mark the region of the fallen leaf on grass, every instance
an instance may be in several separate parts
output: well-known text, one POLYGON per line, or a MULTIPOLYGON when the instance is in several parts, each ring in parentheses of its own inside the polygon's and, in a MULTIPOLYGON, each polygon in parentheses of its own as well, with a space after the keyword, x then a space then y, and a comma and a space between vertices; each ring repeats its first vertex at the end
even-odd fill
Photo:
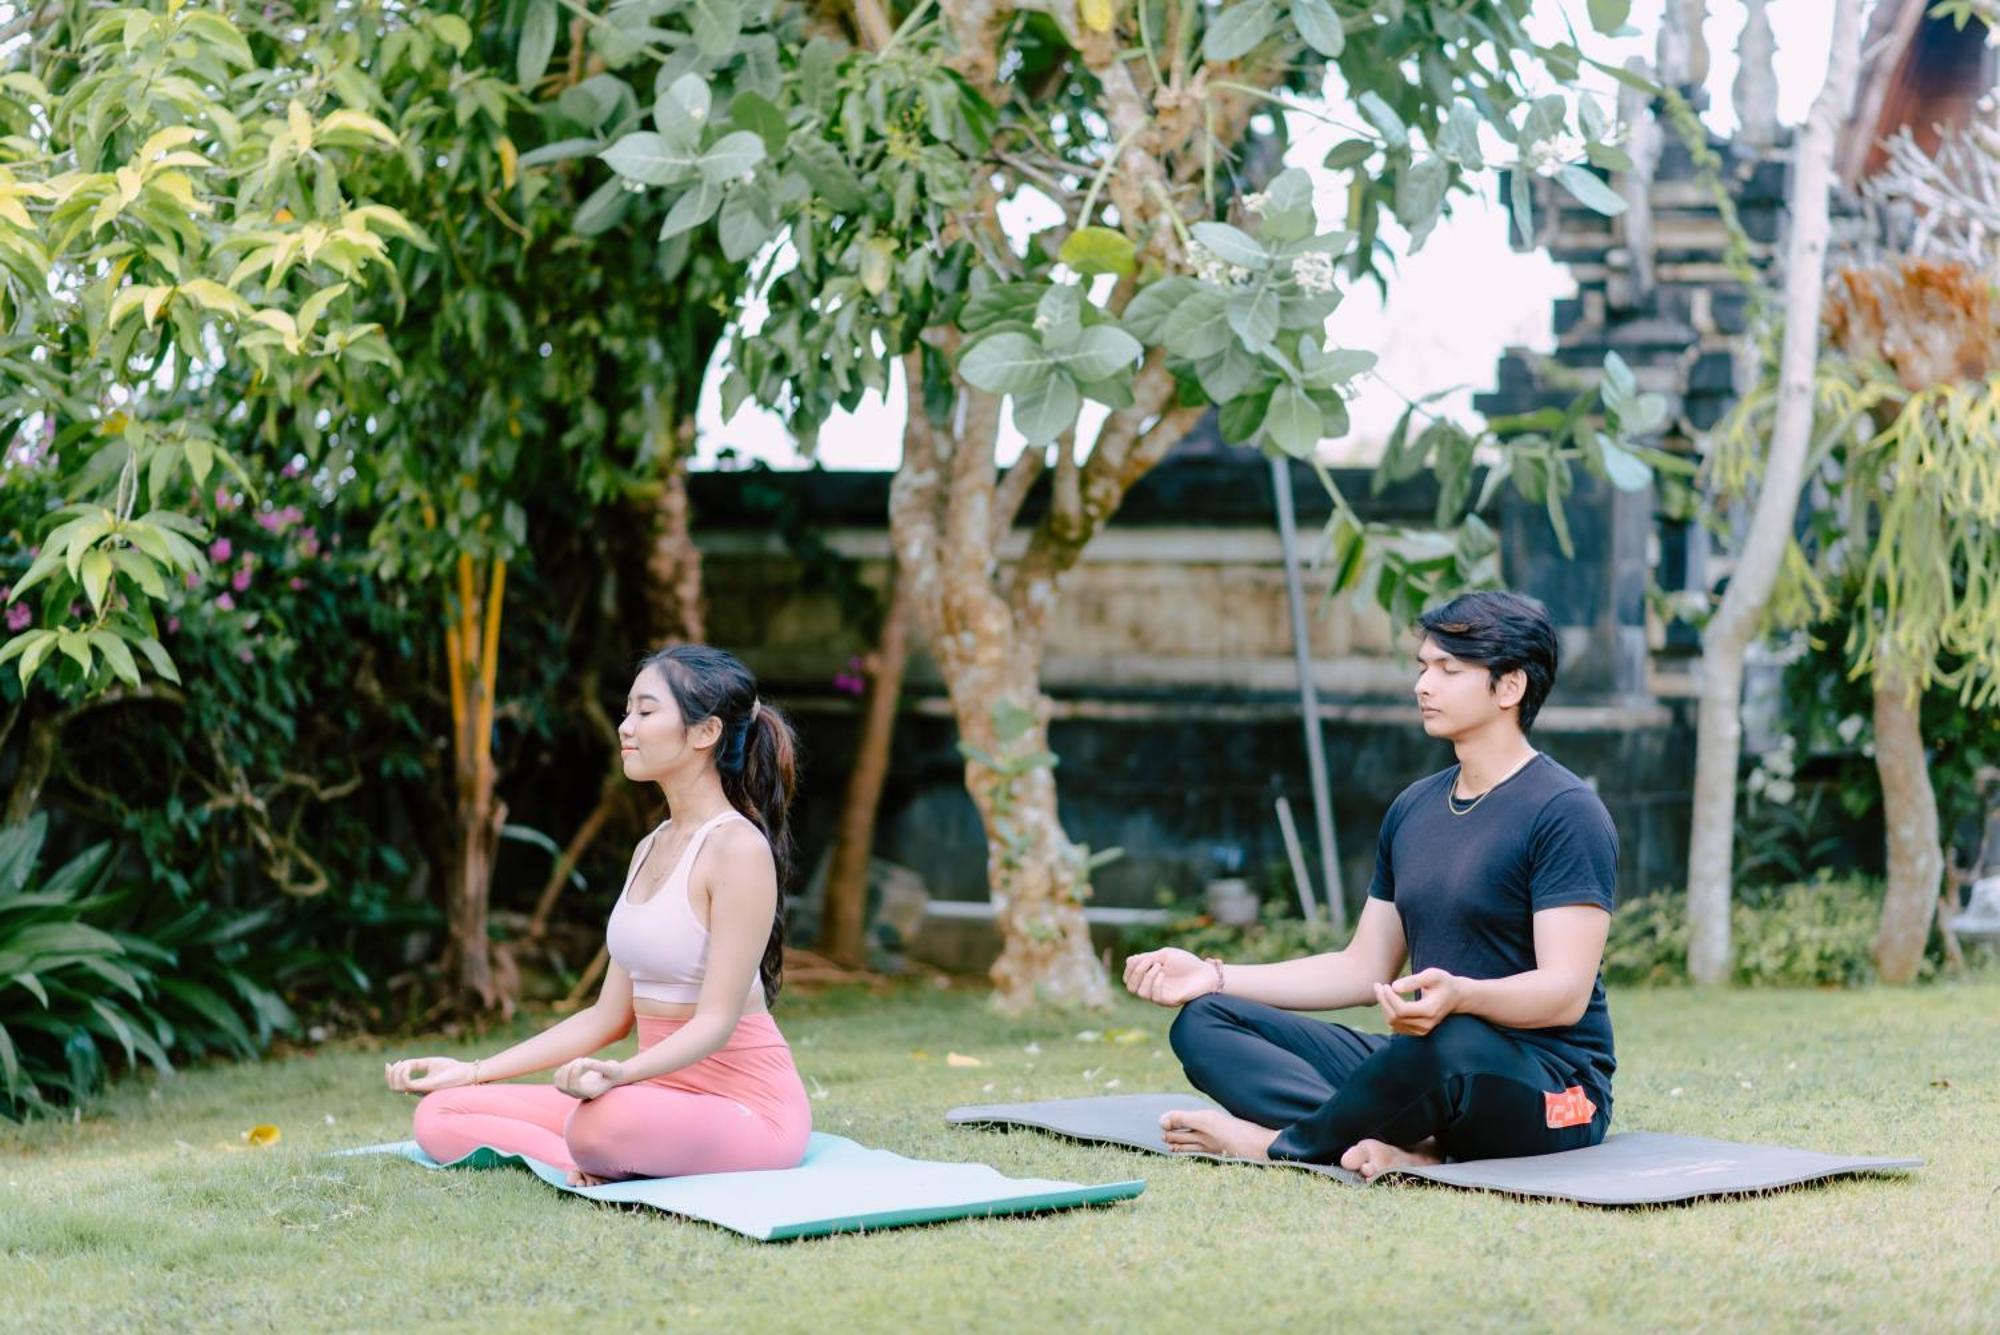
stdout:
POLYGON ((242 1139, 251 1146, 262 1148, 277 1144, 282 1137, 278 1126, 271 1124, 259 1124, 242 1133, 242 1139))
POLYGON ((981 1059, 956 1052, 948 1052, 946 1059, 947 1066, 957 1068, 977 1068, 987 1066, 989 1063, 981 1059))
POLYGON ((1113 1029, 1107 1032, 1106 1037, 1113 1043, 1127 1045, 1145 1041, 1151 1036, 1144 1030, 1130 1027, 1113 1029))

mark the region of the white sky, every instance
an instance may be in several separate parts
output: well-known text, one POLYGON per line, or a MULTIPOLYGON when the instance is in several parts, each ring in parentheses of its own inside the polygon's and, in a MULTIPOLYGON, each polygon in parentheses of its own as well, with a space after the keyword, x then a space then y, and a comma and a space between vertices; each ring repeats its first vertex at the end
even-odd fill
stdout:
MULTIPOLYGON (((1385 307, 1372 284, 1351 290, 1328 326, 1336 343, 1378 352, 1377 375, 1361 383, 1350 407, 1354 430, 1337 451, 1343 457, 1370 457, 1404 407, 1403 398, 1461 386, 1441 407, 1469 417, 1471 393, 1489 388, 1499 356, 1507 345, 1552 348, 1551 302, 1574 289, 1562 269, 1541 253, 1517 254, 1511 250, 1495 172, 1475 178, 1476 197, 1454 196, 1453 209, 1417 255, 1404 255, 1391 276, 1391 296, 1385 307)), ((1788 125, 1801 122, 1823 79, 1830 37, 1824 0, 1772 0, 1768 12, 1776 37, 1780 116, 1788 125)), ((874 394, 853 414, 839 414, 823 428, 817 448, 818 463, 834 469, 889 469, 897 463, 904 420, 900 377, 886 400, 874 394)), ((779 420, 747 405, 726 425, 721 420, 716 376, 710 375, 698 416, 698 468, 713 467, 725 449, 781 467, 808 466, 779 420)), ((1640 35, 1612 41, 1590 34, 1583 0, 1557 0, 1541 8, 1531 25, 1539 39, 1554 40, 1566 13, 1590 54, 1612 63, 1653 53, 1663 0, 1634 0, 1632 20, 1640 35)), ((1735 45, 1743 23, 1741 0, 1710 0, 1705 32, 1710 54, 1708 123, 1720 133, 1733 128, 1729 88, 1736 72, 1735 45)), ((1332 221, 1344 214, 1343 180, 1318 166, 1327 149, 1348 134, 1312 117, 1289 112, 1293 148, 1286 161, 1315 174, 1321 218, 1332 221)), ((1021 442, 1016 436, 1001 445, 1002 463, 1018 453, 1021 442)), ((1383 236, 1401 253, 1403 237, 1386 223, 1383 236)), ((1613 106, 1611 81, 1599 79, 1605 109, 1613 106)), ((1343 106, 1328 103, 1326 113, 1353 122, 1343 106)), ((1086 405, 1083 437, 1093 433, 1092 405, 1086 405)))

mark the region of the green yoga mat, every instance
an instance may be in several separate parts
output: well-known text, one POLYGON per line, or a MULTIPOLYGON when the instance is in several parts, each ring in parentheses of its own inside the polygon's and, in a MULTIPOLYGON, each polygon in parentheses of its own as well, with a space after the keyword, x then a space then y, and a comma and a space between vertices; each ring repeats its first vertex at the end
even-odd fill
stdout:
POLYGON ((764 1242, 988 1216, 1039 1213, 1132 1199, 1144 1191, 1144 1181, 1130 1180, 1091 1185, 1058 1180, 1008 1178, 986 1164, 915 1160, 828 1134, 813 1133, 803 1163, 792 1169, 630 1180, 585 1188, 568 1185, 564 1171, 530 1158, 483 1147, 450 1164, 440 1164, 410 1140, 341 1151, 342 1155, 395 1154, 428 1168, 485 1168, 518 1162, 557 1189, 601 1202, 643 1205, 714 1224, 764 1242))

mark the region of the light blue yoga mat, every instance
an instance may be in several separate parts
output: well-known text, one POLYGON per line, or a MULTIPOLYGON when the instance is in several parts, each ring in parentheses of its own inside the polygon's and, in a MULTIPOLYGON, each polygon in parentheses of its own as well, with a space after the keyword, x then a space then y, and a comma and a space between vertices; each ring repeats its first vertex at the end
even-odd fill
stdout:
POLYGON ((794 1169, 696 1175, 678 1178, 638 1179, 585 1188, 568 1185, 563 1171, 532 1158, 483 1147, 450 1164, 439 1164, 412 1141, 393 1142, 339 1152, 344 1155, 395 1154, 429 1168, 487 1168, 518 1161, 555 1188, 597 1201, 644 1205, 717 1225, 765 1242, 985 1216, 1034 1213, 1108 1203, 1137 1197, 1146 1187, 1141 1179, 1092 1185, 1056 1180, 1008 1178, 988 1165, 914 1160, 825 1133, 813 1133, 803 1162, 794 1169))

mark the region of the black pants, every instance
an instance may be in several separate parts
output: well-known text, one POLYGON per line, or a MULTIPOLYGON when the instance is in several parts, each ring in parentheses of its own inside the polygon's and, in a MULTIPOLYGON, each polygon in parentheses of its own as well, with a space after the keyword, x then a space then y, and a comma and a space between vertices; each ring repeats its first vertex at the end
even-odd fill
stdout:
POLYGON ((1251 1001, 1211 994, 1185 1005, 1171 1029, 1171 1043, 1191 1083, 1239 1118, 1281 1131, 1269 1149, 1271 1157, 1334 1164, 1357 1141, 1370 1138, 1408 1148, 1434 1137, 1445 1155, 1455 1159, 1512 1157, 1588 1147, 1603 1140, 1610 1118, 1609 1095, 1567 1062, 1476 1017, 1452 1014, 1425 1037, 1371 1035, 1251 1001), (1549 1099, 1581 1083, 1597 1108, 1584 1123, 1551 1128, 1550 1121, 1573 1121, 1582 1111, 1574 1097, 1549 1099))

